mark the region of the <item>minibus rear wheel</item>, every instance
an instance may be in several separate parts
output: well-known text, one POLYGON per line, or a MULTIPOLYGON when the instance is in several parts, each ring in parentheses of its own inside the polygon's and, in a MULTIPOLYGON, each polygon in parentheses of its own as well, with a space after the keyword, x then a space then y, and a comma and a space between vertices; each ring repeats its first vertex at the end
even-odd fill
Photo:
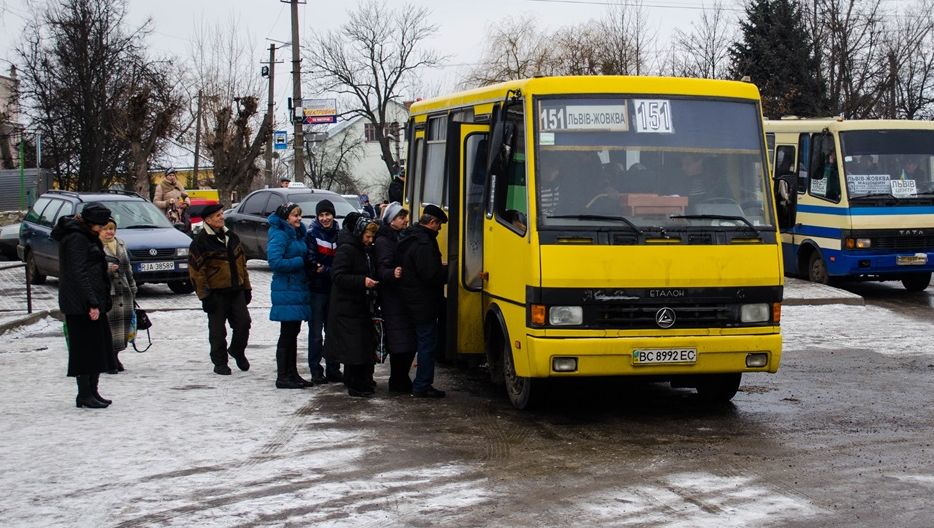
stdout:
POLYGON ((818 251, 814 251, 809 258, 808 275, 808 279, 812 282, 823 284, 829 284, 829 276, 826 265, 818 251))
POLYGON ((511 347, 504 339, 502 358, 503 370, 506 390, 510 400, 514 407, 521 410, 533 408, 541 401, 544 390, 544 380, 532 378, 521 377, 516 374, 511 347))
POLYGON ((728 373, 726 374, 713 374, 701 376, 697 383, 696 389, 699 397, 702 401, 713 403, 722 403, 729 402, 735 395, 741 383, 741 373, 728 373))
POLYGON ((905 289, 911 292, 920 292, 925 290, 930 285, 932 273, 931 272, 914 273, 905 275, 904 274, 901 280, 905 289))

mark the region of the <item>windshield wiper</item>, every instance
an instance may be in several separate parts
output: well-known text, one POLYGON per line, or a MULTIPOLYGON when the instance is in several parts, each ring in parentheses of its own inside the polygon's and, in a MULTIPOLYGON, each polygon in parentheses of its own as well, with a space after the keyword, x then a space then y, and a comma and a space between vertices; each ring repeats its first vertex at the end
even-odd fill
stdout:
POLYGON ((671 219, 689 219, 712 220, 725 220, 740 221, 746 226, 761 240, 759 233, 755 226, 747 219, 741 216, 710 214, 695 214, 693 215, 672 215, 668 217, 671 219))
POLYGON ((591 220, 607 220, 620 221, 624 223, 634 231, 644 235, 644 233, 638 226, 628 219, 622 216, 601 215, 591 214, 579 214, 577 215, 558 215, 548 216, 549 219, 568 219, 591 220))
POLYGON ((122 229, 134 229, 155 228, 159 228, 162 226, 147 224, 135 224, 137 225, 133 225, 122 227, 120 228, 122 229))

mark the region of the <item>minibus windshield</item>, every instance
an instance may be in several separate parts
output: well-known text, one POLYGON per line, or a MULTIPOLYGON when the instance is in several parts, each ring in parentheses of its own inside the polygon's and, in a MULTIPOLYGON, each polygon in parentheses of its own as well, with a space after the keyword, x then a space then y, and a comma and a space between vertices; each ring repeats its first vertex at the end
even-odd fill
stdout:
POLYGON ((868 201, 879 199, 897 199, 908 203, 922 199, 929 201, 934 191, 934 180, 931 173, 934 168, 934 131, 926 130, 863 130, 841 132, 840 136, 848 194, 851 200, 868 201))
POLYGON ((763 156, 763 139, 758 108, 754 102, 681 97, 652 98, 643 96, 560 97, 536 98, 535 174, 538 221, 541 228, 617 227, 630 230, 634 227, 721 226, 774 226, 763 156))

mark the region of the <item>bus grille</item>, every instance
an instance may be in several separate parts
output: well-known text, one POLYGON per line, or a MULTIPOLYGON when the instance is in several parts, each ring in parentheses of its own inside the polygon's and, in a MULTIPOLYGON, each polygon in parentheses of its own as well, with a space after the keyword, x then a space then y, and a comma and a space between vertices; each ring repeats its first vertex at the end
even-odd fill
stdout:
MULTIPOLYGON (((593 317, 587 318, 593 327, 603 328, 634 329, 659 328, 656 319, 657 313, 666 306, 660 305, 610 305, 604 306, 585 306, 586 311, 592 311, 593 317)), ((738 310, 735 304, 680 304, 667 306, 676 312, 676 320, 671 329, 686 328, 711 328, 733 326, 740 324, 737 317, 738 310)))
POLYGON ((146 260, 159 259, 174 258, 177 250, 174 248, 156 249, 156 255, 152 255, 149 249, 145 249, 139 250, 140 249, 129 250, 130 257, 132 261, 146 260))
POLYGON ((879 249, 900 251, 911 250, 909 251, 922 250, 934 250, 934 236, 873 236, 871 249, 879 249))

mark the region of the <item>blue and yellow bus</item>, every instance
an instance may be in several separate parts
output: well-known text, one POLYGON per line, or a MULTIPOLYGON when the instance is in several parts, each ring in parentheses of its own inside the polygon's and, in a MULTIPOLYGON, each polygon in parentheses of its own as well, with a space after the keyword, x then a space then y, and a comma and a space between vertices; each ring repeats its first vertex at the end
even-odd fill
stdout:
POLYGON ((450 274, 446 292, 446 354, 487 364, 516 407, 525 408, 545 392, 549 381, 560 377, 635 376, 695 388, 703 399, 731 400, 746 372, 777 372, 781 356, 780 310, 783 292, 781 250, 770 185, 758 90, 750 83, 692 79, 598 76, 540 78, 517 80, 418 102, 411 106, 405 202, 416 213, 428 202, 447 209, 450 220, 438 237, 450 274))
POLYGON ((827 283, 835 279, 899 281, 910 291, 921 291, 929 286, 934 263, 934 122, 881 120, 807 119, 787 118, 765 123, 772 163, 786 274, 804 276, 814 282, 827 283))

